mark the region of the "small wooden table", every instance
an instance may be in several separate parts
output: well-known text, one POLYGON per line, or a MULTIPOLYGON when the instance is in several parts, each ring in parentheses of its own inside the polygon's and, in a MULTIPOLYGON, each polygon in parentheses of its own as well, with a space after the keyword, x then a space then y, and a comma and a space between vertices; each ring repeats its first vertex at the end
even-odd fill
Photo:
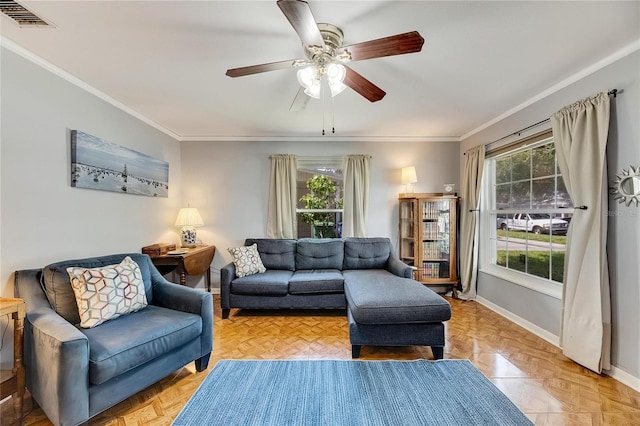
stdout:
POLYGON ((12 370, 2 370, 0 374, 0 400, 12 395, 14 408, 15 425, 22 425, 23 419, 23 401, 25 390, 25 375, 23 363, 23 338, 24 320, 26 313, 25 302, 21 299, 0 297, 0 314, 2 316, 11 314, 14 322, 14 365, 12 370))
POLYGON ((151 260, 163 275, 176 270, 180 273, 180 285, 186 285, 186 275, 197 276, 204 275, 207 291, 211 292, 211 283, 210 268, 215 252, 215 246, 211 245, 180 249, 187 252, 183 254, 170 254, 151 256, 151 260))

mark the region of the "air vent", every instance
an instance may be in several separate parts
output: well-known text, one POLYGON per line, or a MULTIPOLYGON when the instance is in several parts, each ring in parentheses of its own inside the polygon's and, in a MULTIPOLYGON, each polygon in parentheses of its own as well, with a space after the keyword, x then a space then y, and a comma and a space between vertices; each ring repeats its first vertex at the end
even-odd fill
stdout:
POLYGON ((22 27, 47 27, 51 25, 43 19, 32 12, 22 5, 15 1, 11 0, 0 0, 0 11, 18 23, 22 27))

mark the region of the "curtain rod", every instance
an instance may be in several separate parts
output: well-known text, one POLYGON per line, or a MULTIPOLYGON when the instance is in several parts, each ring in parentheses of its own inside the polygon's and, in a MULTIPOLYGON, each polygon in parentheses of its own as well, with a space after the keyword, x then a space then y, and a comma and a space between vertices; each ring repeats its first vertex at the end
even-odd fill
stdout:
MULTIPOLYGON (((368 158, 373 159, 373 155, 363 154, 339 154, 337 155, 311 156, 296 156, 297 159, 303 161, 307 160, 314 161, 323 161, 336 159, 351 155, 366 155, 368 158)), ((294 154, 273 154, 269 156, 269 160, 270 159, 279 155, 296 155, 294 154)))
MULTIPOLYGON (((494 141, 493 141, 485 145, 490 145, 503 140, 512 136, 516 135, 520 136, 521 133, 525 131, 550 121, 550 118, 546 118, 548 119, 543 120, 512 133, 508 135, 494 141)), ((615 96, 613 98, 617 97, 618 90, 617 89, 613 89, 606 94, 611 95, 615 96)))
MULTIPOLYGON (((521 133, 525 131, 543 124, 549 122, 551 118, 547 118, 517 131, 507 135, 499 139, 493 141, 489 143, 485 144, 485 147, 501 141, 510 137, 516 135, 520 136, 521 133)), ((615 98, 619 92, 618 89, 614 89, 606 93, 611 96, 611 95, 615 98)), ((463 154, 466 155, 466 152, 463 154)))

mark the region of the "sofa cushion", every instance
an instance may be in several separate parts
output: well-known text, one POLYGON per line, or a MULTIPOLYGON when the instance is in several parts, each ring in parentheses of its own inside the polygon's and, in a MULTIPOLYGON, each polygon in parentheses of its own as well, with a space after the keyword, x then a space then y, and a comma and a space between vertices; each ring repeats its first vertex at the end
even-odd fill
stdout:
POLYGON ((435 292, 416 281, 411 279, 398 277, 384 270, 352 270, 343 272, 345 283, 345 293, 351 313, 357 322, 363 324, 391 324, 441 322, 451 319, 451 308, 449 303, 435 292))
POLYGON ((67 268, 76 300, 80 318, 80 327, 87 328, 94 327, 114 318, 142 309, 148 305, 141 273, 138 264, 128 256, 118 264, 95 268, 71 267, 67 268))
POLYGON ((244 277, 250 275, 261 273, 265 273, 266 269, 261 260, 256 244, 251 244, 253 245, 233 248, 228 248, 228 252, 232 255, 232 260, 235 266, 235 272, 238 277, 244 277))
POLYGON ((80 330, 87 336, 89 343, 89 381, 93 384, 101 384, 121 374, 169 352, 199 337, 202 332, 202 321, 199 315, 174 310, 151 305, 144 309, 107 322, 98 327, 80 330))
POLYGON ((42 268, 41 284, 52 307, 57 313, 71 323, 76 324, 80 324, 80 318, 76 301, 67 269, 69 267, 98 268, 119 263, 127 256, 128 256, 139 265, 143 280, 148 303, 152 303, 152 290, 149 267, 150 263, 148 255, 139 253, 128 253, 126 254, 121 254, 70 260, 53 263, 42 268))
POLYGON ((296 240, 288 239, 245 239, 245 245, 257 244, 258 251, 265 267, 270 269, 295 271, 296 240))
POLYGON ((352 269, 386 269, 391 252, 391 241, 387 238, 361 238, 349 237, 345 239, 344 248, 344 259, 343 270, 352 269))
POLYGON ((264 273, 234 279, 231 284, 231 293, 241 295, 254 295, 277 296, 282 296, 287 295, 289 280, 292 276, 294 272, 282 270, 268 270, 264 273))
POLYGON ((342 239, 332 238, 323 239, 307 238, 303 238, 298 240, 297 244, 295 266, 296 270, 331 269, 342 269, 344 257, 344 243, 342 239))
POLYGON ((295 272, 289 281, 289 294, 295 294, 333 293, 340 293, 344 292, 344 280, 340 271, 336 269, 324 269, 320 270, 299 270, 295 272))

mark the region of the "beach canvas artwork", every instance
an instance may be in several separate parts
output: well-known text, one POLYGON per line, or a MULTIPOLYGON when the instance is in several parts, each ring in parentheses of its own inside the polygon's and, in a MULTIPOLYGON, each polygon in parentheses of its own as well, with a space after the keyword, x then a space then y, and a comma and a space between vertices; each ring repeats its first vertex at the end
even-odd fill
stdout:
POLYGON ((159 197, 168 197, 168 179, 169 163, 107 141, 77 130, 71 130, 71 187, 85 188, 131 194, 159 197))

